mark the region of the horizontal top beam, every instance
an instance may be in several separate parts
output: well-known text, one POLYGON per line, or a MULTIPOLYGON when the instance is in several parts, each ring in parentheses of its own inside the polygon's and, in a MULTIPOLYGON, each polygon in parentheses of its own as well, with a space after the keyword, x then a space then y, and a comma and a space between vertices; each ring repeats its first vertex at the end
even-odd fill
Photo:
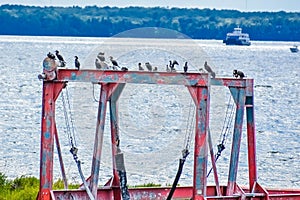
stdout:
POLYGON ((57 75, 57 81, 80 82, 107 83, 125 83, 148 84, 163 84, 174 85, 197 86, 207 86, 212 85, 232 87, 253 87, 253 79, 220 78, 210 78, 210 75, 207 73, 190 73, 168 72, 159 72, 137 71, 126 71, 104 70, 85 70, 63 69, 59 69, 57 75))

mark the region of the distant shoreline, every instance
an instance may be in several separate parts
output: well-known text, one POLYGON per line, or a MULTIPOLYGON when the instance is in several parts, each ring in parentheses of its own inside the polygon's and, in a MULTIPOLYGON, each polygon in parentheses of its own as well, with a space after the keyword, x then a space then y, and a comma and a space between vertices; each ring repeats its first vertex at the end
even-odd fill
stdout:
POLYGON ((172 35, 170 31, 163 31, 155 32, 143 31, 136 33, 128 31, 150 27, 173 31, 182 34, 191 39, 212 39, 221 40, 225 39, 227 33, 232 31, 235 27, 241 27, 245 33, 249 34, 251 40, 264 41, 300 41, 300 12, 242 12, 235 10, 226 10, 204 9, 172 8, 154 7, 150 8, 142 7, 125 7, 127 8, 87 6, 83 8, 78 6, 70 7, 46 7, 13 5, 2 5, 0 8, 0 35, 52 36, 85 37, 114 37, 121 33, 134 34, 127 37, 152 38, 157 38, 156 33, 161 38, 177 38, 176 34, 172 35))

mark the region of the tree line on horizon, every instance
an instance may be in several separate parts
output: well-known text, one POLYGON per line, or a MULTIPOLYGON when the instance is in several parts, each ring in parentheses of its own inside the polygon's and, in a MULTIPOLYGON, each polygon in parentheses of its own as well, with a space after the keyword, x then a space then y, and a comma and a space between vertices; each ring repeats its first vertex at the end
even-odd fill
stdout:
MULTIPOLYGON (((148 27, 162 28, 153 33, 145 31, 139 31, 124 36, 133 37, 155 37, 162 34, 159 31, 167 29, 176 31, 193 39, 215 39, 220 40, 225 39, 226 33, 232 32, 234 28, 238 26, 242 28, 244 33, 249 33, 251 40, 272 41, 300 41, 300 12, 243 12, 235 10, 200 9, 194 8, 174 8, 154 7, 150 8, 142 7, 127 7, 123 8, 115 7, 102 7, 92 6, 80 7, 76 6, 70 7, 45 7, 14 5, 2 5, 0 8, 0 35, 20 35, 43 36, 67 36, 90 37, 108 37, 115 36, 125 31, 148 27)), ((177 37, 179 36, 166 33, 162 37, 177 37)))

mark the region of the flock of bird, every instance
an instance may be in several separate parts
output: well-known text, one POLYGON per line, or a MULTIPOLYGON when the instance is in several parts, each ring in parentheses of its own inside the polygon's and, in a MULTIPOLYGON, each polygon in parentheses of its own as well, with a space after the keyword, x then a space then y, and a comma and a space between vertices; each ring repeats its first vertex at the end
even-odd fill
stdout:
POLYGON ((112 64, 107 63, 104 55, 104 52, 99 52, 95 60, 95 63, 96 69, 105 70, 116 70, 121 69, 123 71, 127 71, 129 70, 125 67, 120 67, 117 61, 112 58, 114 57, 110 56, 109 55, 109 59, 111 63, 112 64))
MULTIPOLYGON (((55 56, 53 53, 49 52, 47 55, 47 57, 51 59, 56 60, 56 58, 58 59, 59 63, 59 67, 66 67, 66 63, 67 64, 63 57, 59 52, 57 49, 55 52, 55 56)), ((74 56, 75 58, 74 64, 76 69, 79 70, 80 70, 80 64, 78 56, 74 56)))
MULTIPOLYGON (((105 57, 105 53, 103 52, 99 52, 95 60, 95 63, 96 69, 103 70, 117 70, 128 71, 128 68, 124 67, 120 67, 117 61, 111 56, 109 56, 109 59, 110 63, 107 63, 105 57)), ((58 50, 56 50, 54 55, 53 53, 49 52, 47 55, 48 58, 56 60, 55 59, 57 58, 59 62, 59 67, 66 67, 66 63, 62 55, 60 54, 58 50)), ((149 63, 151 62, 146 62, 142 67, 142 63, 138 63, 138 71, 144 71, 146 67, 146 71, 151 71, 155 72, 159 69, 155 66, 154 67, 149 63)), ((176 72, 176 70, 175 66, 180 64, 175 60, 171 61, 171 59, 168 64, 166 66, 166 71, 169 72, 176 72)), ((212 78, 216 78, 216 74, 208 64, 206 60, 204 64, 204 69, 210 74, 212 78)), ((242 79, 246 76, 245 75, 242 71, 234 70, 233 71, 233 77, 242 79)), ((80 71, 80 64, 78 56, 73 56, 75 57, 74 64, 76 69, 80 71)), ((184 73, 187 73, 188 69, 188 62, 185 62, 183 69, 184 73)), ((202 71, 202 67, 198 70, 202 71)))

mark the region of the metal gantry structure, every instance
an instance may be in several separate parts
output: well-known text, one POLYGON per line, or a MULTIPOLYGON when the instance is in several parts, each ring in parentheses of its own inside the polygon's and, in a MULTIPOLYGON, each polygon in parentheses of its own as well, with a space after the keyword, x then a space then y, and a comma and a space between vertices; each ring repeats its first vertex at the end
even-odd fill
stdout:
POLYGON ((118 150, 119 140, 119 131, 118 100, 126 83, 182 85, 186 86, 196 106, 196 121, 195 125, 193 185, 177 187, 173 195, 173 199, 191 199, 195 200, 214 199, 236 199, 293 200, 300 199, 300 189, 264 189, 257 180, 256 145, 254 109, 253 79, 221 78, 211 78, 209 73, 150 72, 140 71, 84 70, 56 69, 55 63, 47 58, 44 61, 44 73, 38 77, 43 80, 43 92, 41 130, 40 175, 40 186, 37 200, 72 199, 104 199, 119 200, 123 199, 142 200, 162 200, 167 198, 171 188, 167 187, 129 188, 127 197, 123 197, 122 184, 120 173, 120 154, 118 150), (101 85, 93 153, 91 173, 86 181, 88 188, 81 188, 74 190, 67 189, 67 184, 55 118, 56 108, 56 100, 68 82, 87 82, 96 83, 101 85), (210 93, 211 85, 228 87, 236 105, 236 112, 233 133, 227 185, 223 186, 219 184, 216 161, 212 150, 210 157, 208 156, 211 142, 209 127, 210 93), (100 165, 103 143, 104 130, 107 105, 109 105, 110 113, 112 160, 112 177, 104 186, 98 187, 100 165), (247 187, 238 186, 237 180, 239 157, 244 115, 245 110, 247 132, 248 164, 249 182, 247 187), (54 144, 56 144, 62 174, 66 188, 62 190, 52 190, 53 176, 54 144), (215 183, 214 187, 207 184, 208 159, 211 158, 215 183), (87 190, 91 192, 92 197, 88 194, 87 190))

